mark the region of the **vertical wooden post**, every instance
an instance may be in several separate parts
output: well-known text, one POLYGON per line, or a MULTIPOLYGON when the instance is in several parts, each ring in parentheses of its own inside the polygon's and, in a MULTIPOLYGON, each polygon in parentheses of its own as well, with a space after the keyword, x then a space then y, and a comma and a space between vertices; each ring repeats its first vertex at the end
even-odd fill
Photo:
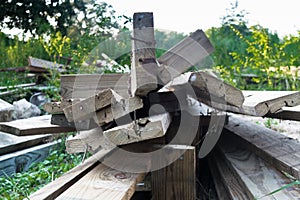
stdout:
POLYGON ((157 72, 157 67, 155 55, 155 43, 154 30, 153 13, 135 13, 133 17, 133 25, 132 48, 132 55, 131 78, 131 90, 132 96, 145 96, 151 91, 155 90, 157 87, 157 80, 156 76, 157 72))
MULTIPOLYGON (((195 147, 183 145, 168 145, 166 149, 171 152, 171 156, 177 155, 180 153, 185 152, 176 161, 166 167, 156 171, 153 171, 151 176, 152 178, 151 182, 152 186, 152 198, 155 200, 162 200, 160 199, 169 200, 182 200, 180 199, 188 200, 192 200, 196 199, 196 195, 195 191, 196 185, 196 180, 195 176, 196 172, 196 166, 195 147)), ((166 157, 161 157, 160 164, 165 162, 165 164, 170 157, 169 155, 166 157)))

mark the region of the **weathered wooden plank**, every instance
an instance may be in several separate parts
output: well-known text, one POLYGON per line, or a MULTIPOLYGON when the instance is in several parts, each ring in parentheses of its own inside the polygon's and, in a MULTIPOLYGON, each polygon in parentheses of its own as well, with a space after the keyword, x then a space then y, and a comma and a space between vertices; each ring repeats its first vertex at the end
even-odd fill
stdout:
POLYGON ((41 189, 32 194, 28 197, 32 200, 51 200, 56 198, 84 176, 85 175, 97 166, 102 159, 108 154, 114 150, 100 150, 100 151, 91 157, 86 160, 81 164, 75 167, 54 181, 48 184, 41 189))
POLYGON ((60 102, 53 102, 45 103, 43 106, 43 108, 47 113, 52 114, 63 114, 63 109, 72 105, 73 104, 74 104, 80 101, 79 99, 64 99, 60 102))
POLYGON ((49 70, 56 70, 60 72, 64 72, 66 71, 66 67, 64 65, 60 64, 45 60, 37 58, 31 57, 29 57, 28 60, 29 65, 28 67, 31 72, 43 73, 44 72, 49 72, 49 70))
POLYGON ((286 120, 291 120, 300 121, 300 106, 296 106, 294 107, 282 107, 278 112, 274 113, 267 114, 266 117, 275 118, 286 120))
POLYGON ((239 139, 239 142, 248 147, 266 161, 279 170, 284 171, 299 179, 300 177, 300 143, 295 140, 288 138, 277 132, 267 128, 245 120, 243 120, 237 117, 230 116, 229 123, 224 127, 231 132, 225 132, 228 136, 234 134, 234 136, 239 139))
POLYGON ((250 193, 245 184, 242 180, 238 178, 238 174, 237 173, 226 159, 224 155, 219 151, 215 150, 213 154, 212 163, 220 176, 220 179, 217 181, 221 181, 226 190, 226 194, 224 195, 231 197, 228 199, 232 199, 245 200, 254 199, 254 196, 250 193))
MULTIPOLYGON (((181 155, 176 161, 166 167, 152 172, 151 177, 152 198, 155 200, 166 199, 164 200, 183 199, 196 199, 196 164, 195 147, 183 145, 169 145, 165 148, 169 151, 174 155, 181 155)), ((165 156, 162 155, 161 162, 155 164, 159 165, 167 162, 171 162, 172 157, 170 153, 165 156)))
POLYGON ((31 117, 33 118, 23 119, 17 120, 9 122, 4 122, 0 123, 0 131, 13 134, 18 136, 33 135, 49 133, 57 133, 70 132, 76 130, 73 128, 66 127, 62 127, 55 125, 50 124, 51 119, 51 115, 43 115, 45 116, 31 117))
POLYGON ((102 147, 104 146, 104 143, 103 132, 101 128, 96 128, 88 131, 81 131, 77 133, 78 134, 73 137, 71 137, 66 140, 66 150, 69 154, 76 153, 85 152, 89 152, 93 154, 97 151, 102 147))
POLYGON ((122 99, 114 101, 109 107, 102 109, 96 112, 96 114, 94 117, 95 122, 100 126, 103 126, 101 125, 106 124, 129 114, 134 111, 139 109, 143 107, 143 100, 138 97, 131 97, 127 99, 122 99))
POLYGON ((160 115, 152 116, 148 118, 143 118, 138 120, 137 124, 136 125, 133 121, 132 123, 116 127, 103 132, 104 137, 109 141, 115 145, 122 145, 141 141, 155 138, 162 137, 166 133, 171 121, 171 117, 169 113, 165 113, 160 115))
POLYGON ((229 142, 224 136, 221 140, 220 146, 221 150, 231 165, 238 175, 237 179, 238 178, 242 180, 253 197, 259 198, 260 197, 264 197, 264 199, 299 199, 300 195, 300 189, 296 186, 291 187, 283 189, 271 195, 268 194, 292 182, 291 180, 290 180, 280 172, 276 170, 273 166, 264 162, 263 160, 253 153, 230 140, 229 142))
POLYGON ((134 13, 133 18, 133 27, 132 50, 132 54, 131 77, 131 92, 132 96, 145 96, 151 91, 155 90, 157 87, 157 80, 156 75, 158 66, 156 62, 155 51, 154 23, 153 20, 153 13, 134 13))
POLYGON ((20 172, 26 171, 31 165, 33 163, 39 162, 41 161, 48 156, 50 148, 57 144, 57 142, 51 142, 53 143, 49 143, 40 145, 26 149, 15 152, 0 156, 0 176, 9 175, 9 176, 15 173, 20 172))
POLYGON ((185 72, 191 67, 199 62, 213 52, 214 48, 205 34, 202 30, 197 30, 189 36, 184 39, 169 50, 158 59, 158 62, 163 66, 160 66, 159 78, 163 84, 163 85, 167 83, 184 72, 185 72))
POLYGON ((98 126, 93 119, 79 120, 81 121, 73 122, 69 122, 66 118, 64 114, 55 114, 51 116, 51 124, 60 126, 61 127, 69 128, 73 128, 75 132, 75 130, 79 131, 84 130, 89 130, 98 127, 98 126))
POLYGON ((130 199, 135 191, 135 185, 143 179, 145 175, 143 174, 135 174, 112 169, 102 164, 100 164, 82 178, 79 180, 68 189, 55 199, 64 199, 90 199, 90 200, 94 199, 117 200, 130 199))
POLYGON ((206 72, 201 71, 199 72, 192 72, 184 74, 176 78, 171 82, 164 87, 161 91, 176 91, 184 90, 189 94, 197 97, 199 100, 209 104, 209 105, 213 104, 210 101, 220 102, 224 104, 230 104, 239 107, 244 103, 244 97, 242 92, 234 87, 211 75, 206 72))
POLYGON ((125 98, 129 97, 129 74, 78 74, 76 75, 61 75, 61 95, 63 99, 73 99, 84 98, 92 96, 107 88, 113 89, 114 91, 125 98))
POLYGON ((1 99, 0 100, 0 122, 4 122, 11 121, 12 119, 12 114, 14 110, 14 106, 9 103, 1 99))
POLYGON ((19 137, 17 136, 2 132, 0 132, 0 155, 2 155, 20 150, 34 146, 39 144, 46 143, 46 142, 51 140, 52 139, 52 135, 43 135, 25 136, 19 137))
POLYGON ((63 111, 66 117, 69 122, 82 120, 86 119, 91 118, 94 113, 95 116, 95 112, 105 107, 109 106, 113 103, 119 101, 123 98, 112 90, 110 89, 104 89, 94 96, 89 97, 70 106, 63 109, 63 111))

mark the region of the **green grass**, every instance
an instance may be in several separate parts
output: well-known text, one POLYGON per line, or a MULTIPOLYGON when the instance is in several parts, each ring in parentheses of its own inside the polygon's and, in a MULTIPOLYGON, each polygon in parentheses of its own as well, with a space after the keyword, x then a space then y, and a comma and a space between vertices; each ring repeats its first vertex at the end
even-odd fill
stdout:
POLYGON ((72 155, 65 152, 64 139, 60 144, 51 150, 49 155, 44 161, 39 163, 35 163, 25 172, 21 173, 17 173, 10 177, 6 176, 0 177, 0 200, 9 200, 28 199, 29 195, 34 192, 41 188, 48 183, 56 179, 77 165, 81 163, 83 156, 82 154, 78 154, 72 155))

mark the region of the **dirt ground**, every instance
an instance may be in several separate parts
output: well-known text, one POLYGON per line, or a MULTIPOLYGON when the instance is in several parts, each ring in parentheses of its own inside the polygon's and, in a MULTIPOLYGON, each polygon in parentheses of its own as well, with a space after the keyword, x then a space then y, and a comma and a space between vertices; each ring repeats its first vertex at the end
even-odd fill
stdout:
POLYGON ((273 130, 277 131, 286 136, 297 140, 300 141, 300 121, 295 121, 285 120, 275 119, 269 118, 255 117, 240 115, 241 116, 248 119, 253 122, 258 124, 263 125, 273 130))

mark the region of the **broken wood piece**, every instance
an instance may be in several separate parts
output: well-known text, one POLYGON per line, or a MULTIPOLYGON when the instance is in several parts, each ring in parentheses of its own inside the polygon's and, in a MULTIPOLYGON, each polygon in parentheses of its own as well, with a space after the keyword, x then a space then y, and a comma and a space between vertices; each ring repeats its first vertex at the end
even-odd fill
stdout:
POLYGON ((50 124, 51 119, 51 115, 45 115, 43 116, 33 117, 26 119, 22 119, 9 122, 4 122, 0 123, 0 131, 6 132, 15 135, 20 136, 29 135, 33 135, 49 133, 59 133, 70 132, 76 130, 73 128, 66 127, 62 127, 55 125, 50 124))
POLYGON ((230 137, 232 142, 235 139, 240 144, 250 149, 259 156, 267 162, 279 170, 286 172, 300 180, 300 144, 298 141, 288 138, 281 134, 277 132, 260 125, 251 122, 232 115, 229 117, 229 121, 227 125, 225 125, 225 129, 229 131, 224 133, 225 137, 230 137))
POLYGON ((184 39, 169 50, 160 57, 159 56, 158 61, 161 65, 159 71, 158 76, 163 85, 167 84, 169 82, 181 74, 187 71, 191 67, 196 64, 209 55, 214 51, 214 48, 205 34, 202 30, 197 30, 189 36, 184 39))
POLYGON ((200 71, 198 72, 192 72, 186 73, 176 78, 168 84, 162 89, 159 91, 181 91, 179 90, 186 91, 189 95, 196 96, 200 101, 204 101, 205 104, 212 105, 211 101, 215 102, 219 102, 223 104, 227 103, 239 107, 243 104, 244 100, 243 93, 238 89, 207 73, 207 72, 200 71))
POLYGON ((95 122, 100 126, 101 126, 119 118, 129 114, 134 111, 139 109, 143 107, 143 103, 141 98, 137 97, 132 97, 128 99, 120 99, 120 101, 115 101, 115 102, 111 104, 111 106, 100 110, 96 112, 96 114, 94 117, 95 122))
POLYGON ((300 121, 300 106, 297 106, 293 107, 282 107, 281 109, 274 113, 270 113, 266 115, 266 117, 275 118, 286 120, 291 120, 300 121))
POLYGON ((101 160, 103 160, 105 156, 111 152, 114 152, 111 149, 107 150, 102 149, 94 155, 89 158, 79 165, 62 175, 62 176, 51 182, 39 190, 30 195, 29 199, 34 200, 50 200, 54 199, 64 192, 70 187, 83 177, 85 175, 97 166, 101 160))
POLYGON ((63 109, 63 111, 68 121, 70 122, 91 118, 95 112, 108 106, 117 101, 121 101, 122 97, 110 89, 104 89, 97 94, 83 100, 63 109))
POLYGON ((63 114, 63 109, 72 105, 73 104, 74 104, 80 101, 79 99, 64 99, 60 102, 53 102, 45 103, 43 106, 43 108, 47 113, 52 114, 63 114))
POLYGON ((169 113, 165 113, 160 115, 152 116, 148 118, 142 118, 137 121, 136 125, 135 122, 128 124, 116 127, 103 132, 104 137, 113 144, 119 146, 117 145, 122 145, 141 141, 155 138, 162 137, 166 133, 171 121, 171 117, 169 113))
POLYGON ((129 97, 129 74, 77 74, 75 75, 62 75, 61 77, 60 94, 63 99, 80 99, 96 95, 96 94, 105 89, 109 88, 113 90, 118 94, 125 98, 129 97))
POLYGON ((154 23, 153 20, 153 13, 134 13, 133 18, 133 27, 132 50, 131 80, 131 96, 145 96, 151 91, 156 90, 157 86, 157 80, 156 75, 158 66, 156 62, 155 51, 154 23))
POLYGON ((40 73, 45 72, 49 72, 49 70, 56 70, 60 72, 65 72, 66 70, 64 65, 60 64, 45 60, 37 58, 31 57, 28 58, 29 66, 30 67, 28 67, 31 72, 35 72, 40 73))
POLYGON ((102 129, 100 127, 91 130, 78 132, 77 135, 74 136, 67 139, 65 145, 66 143, 66 149, 67 153, 71 154, 76 153, 89 152, 93 154, 100 149, 101 149, 101 146, 104 146, 103 143, 104 142, 103 133, 102 129))

